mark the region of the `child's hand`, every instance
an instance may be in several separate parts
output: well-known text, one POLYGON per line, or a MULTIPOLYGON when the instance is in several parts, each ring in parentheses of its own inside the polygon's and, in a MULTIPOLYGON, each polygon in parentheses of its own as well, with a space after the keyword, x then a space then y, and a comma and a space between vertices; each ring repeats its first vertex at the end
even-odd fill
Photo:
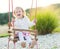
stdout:
POLYGON ((11 22, 8 22, 8 26, 12 26, 11 22))
POLYGON ((37 20, 35 19, 33 21, 36 25, 37 20))
POLYGON ((15 22, 15 18, 12 18, 12 22, 15 22))

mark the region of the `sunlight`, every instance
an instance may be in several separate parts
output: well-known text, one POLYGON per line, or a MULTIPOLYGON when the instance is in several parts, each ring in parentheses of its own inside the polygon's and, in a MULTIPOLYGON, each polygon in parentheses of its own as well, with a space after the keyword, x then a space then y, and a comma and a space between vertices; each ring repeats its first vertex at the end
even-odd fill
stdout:
POLYGON ((60 0, 38 0, 38 6, 40 7, 44 7, 48 6, 52 4, 60 3, 60 0))
MULTIPOLYGON (((22 7, 24 9, 31 8, 31 4, 32 0, 25 0, 27 1, 23 0, 13 0, 14 2, 13 1, 14 5, 14 8, 18 6, 22 7)), ((45 7, 52 4, 59 3, 60 3, 60 0, 37 0, 37 6, 40 7, 45 7)), ((3 12, 8 12, 8 0, 0 0, 0 13, 3 12)), ((33 8, 37 7, 36 6, 36 0, 33 0, 34 4, 33 2, 33 8)))

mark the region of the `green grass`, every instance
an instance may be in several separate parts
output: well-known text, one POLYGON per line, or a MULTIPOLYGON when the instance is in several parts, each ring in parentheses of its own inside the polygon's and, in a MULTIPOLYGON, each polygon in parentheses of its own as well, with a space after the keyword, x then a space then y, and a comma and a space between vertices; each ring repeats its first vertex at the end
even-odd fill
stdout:
POLYGON ((58 27, 52 32, 60 32, 60 27, 58 27))
POLYGON ((8 33, 1 33, 0 35, 0 39, 2 37, 7 37, 8 35, 8 33))
POLYGON ((59 18, 59 22, 58 27, 52 32, 60 32, 60 20, 59 18))

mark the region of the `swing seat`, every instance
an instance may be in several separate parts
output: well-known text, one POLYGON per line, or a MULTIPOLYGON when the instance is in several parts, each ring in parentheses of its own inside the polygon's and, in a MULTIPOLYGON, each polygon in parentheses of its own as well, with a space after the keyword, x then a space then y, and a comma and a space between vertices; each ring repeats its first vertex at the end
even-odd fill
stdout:
POLYGON ((19 39, 19 37, 15 34, 12 33, 14 32, 9 30, 8 32, 9 38, 10 41, 17 42, 19 39))
MULTIPOLYGON (((8 38, 14 42, 20 41, 19 40, 19 39, 18 35, 13 32, 14 31, 24 31, 33 32, 35 32, 30 34, 34 36, 36 41, 39 39, 36 38, 37 34, 37 30, 32 30, 20 29, 12 29, 13 31, 8 30, 10 31, 8 31, 10 38, 8 38)), ((25 39, 24 38, 24 40, 25 40, 25 39)), ((32 38, 32 40, 33 40, 33 39, 32 38)))

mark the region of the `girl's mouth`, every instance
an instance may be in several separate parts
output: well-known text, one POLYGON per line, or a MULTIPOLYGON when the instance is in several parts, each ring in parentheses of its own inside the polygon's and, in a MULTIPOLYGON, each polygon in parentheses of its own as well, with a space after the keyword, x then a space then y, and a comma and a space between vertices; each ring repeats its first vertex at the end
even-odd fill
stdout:
POLYGON ((22 15, 20 14, 16 15, 18 16, 22 15))

